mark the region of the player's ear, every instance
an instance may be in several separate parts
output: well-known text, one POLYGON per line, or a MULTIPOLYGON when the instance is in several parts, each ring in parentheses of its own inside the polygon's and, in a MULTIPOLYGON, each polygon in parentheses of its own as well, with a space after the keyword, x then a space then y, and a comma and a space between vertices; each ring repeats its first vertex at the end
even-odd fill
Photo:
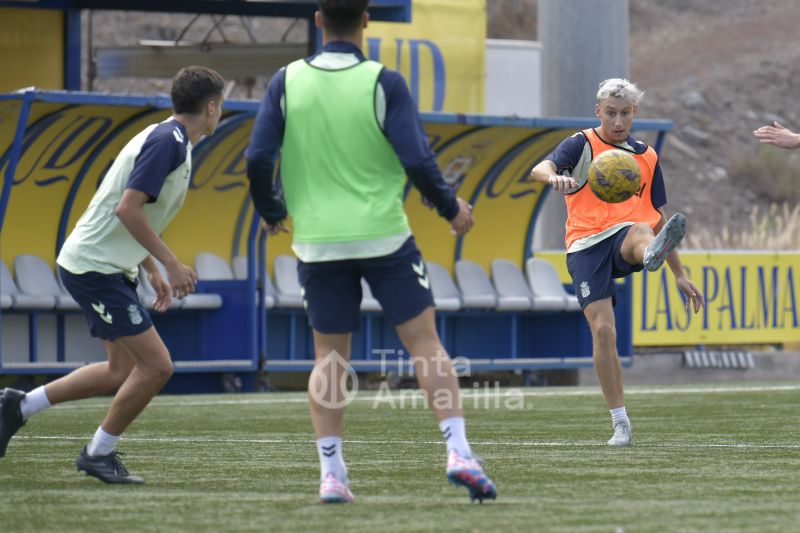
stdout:
POLYGON ((320 10, 316 10, 314 16, 315 27, 322 29, 323 27, 322 15, 320 10))
POLYGON ((369 13, 365 11, 362 16, 362 28, 365 29, 368 27, 369 17, 369 13))
POLYGON ((601 107, 600 103, 596 103, 595 108, 595 115, 598 117, 600 117, 600 113, 601 107))

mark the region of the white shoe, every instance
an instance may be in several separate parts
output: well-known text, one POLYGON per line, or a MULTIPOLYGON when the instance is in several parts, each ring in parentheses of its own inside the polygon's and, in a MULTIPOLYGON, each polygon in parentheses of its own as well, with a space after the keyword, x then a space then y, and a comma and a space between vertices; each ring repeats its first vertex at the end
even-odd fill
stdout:
POLYGON ((351 503, 356 500, 349 488, 348 484, 340 482, 332 473, 328 473, 321 483, 319 492, 320 496, 320 503, 326 504, 331 503, 351 503))
POLYGON ((680 213, 676 213, 668 221, 647 247, 644 254, 643 263, 644 267, 647 271, 654 272, 660 268, 668 256, 679 244, 685 235, 686 223, 685 217, 680 213))
POLYGON ((606 443, 610 446, 630 446, 632 443, 632 432, 631 425, 629 420, 620 420, 613 425, 614 433, 611 439, 606 443))

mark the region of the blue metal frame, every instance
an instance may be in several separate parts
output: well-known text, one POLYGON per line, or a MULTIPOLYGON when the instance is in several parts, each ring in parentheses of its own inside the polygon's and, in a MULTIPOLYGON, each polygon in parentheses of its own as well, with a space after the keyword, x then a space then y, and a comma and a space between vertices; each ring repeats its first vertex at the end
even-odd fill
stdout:
MULTIPOLYGON (((117 0, 110 2, 103 0, 38 0, 37 2, 0 0, 0 7, 36 8, 70 10, 92 9, 101 10, 115 10, 152 12, 256 16, 290 18, 309 18, 317 9, 317 2, 312 0, 300 1, 274 0, 252 0, 248 1, 236 0, 221 1, 215 0, 117 0)), ((371 0, 369 8, 370 18, 377 21, 404 22, 411 22, 412 0, 371 0)))
MULTIPOLYGON (((267 360, 269 314, 266 309, 266 235, 260 228, 260 220, 256 214, 250 214, 247 237, 248 272, 243 299, 246 306, 246 359, 231 362, 230 367, 218 366, 211 368, 177 368, 177 372, 208 372, 307 369, 313 364, 313 356, 309 360, 307 327, 298 327, 299 312, 295 310, 277 310, 275 316, 285 316, 289 319, 288 360, 267 360), (297 337, 302 332, 306 338, 303 355, 297 352, 297 337)), ((171 108, 171 100, 165 96, 127 96, 85 92, 53 91, 49 92, 28 91, 20 93, 0 95, 0 101, 21 101, 19 119, 11 146, 4 158, 7 163, 0 195, 0 229, 2 229, 33 102, 61 103, 67 105, 120 105, 164 109, 171 108)), ((554 129, 595 127, 598 120, 591 118, 564 118, 528 119, 474 115, 440 114, 424 113, 421 118, 428 123, 445 124, 466 124, 479 128, 492 126, 554 129)), ((531 358, 518 337, 522 320, 528 320, 529 313, 512 313, 509 358, 479 359, 472 367, 476 369, 489 368, 495 369, 510 368, 523 369, 572 368, 583 365, 573 357, 531 358)), ((365 316, 367 330, 363 337, 363 356, 354 361, 354 366, 364 371, 380 369, 381 362, 372 359, 373 325, 379 326, 380 343, 384 343, 385 323, 373 316, 365 316)), ((63 336, 57 339, 57 362, 51 366, 44 365, 33 368, 4 368, 0 358, 0 371, 19 373, 62 373, 81 365, 65 362, 63 336)), ((232 120, 237 122, 254 115, 260 102, 231 100, 226 103, 226 111, 236 113, 232 120)), ((671 122, 663 120, 644 120, 635 122, 635 129, 659 131, 656 149, 662 149, 665 133, 673 128, 671 122)), ((447 323, 461 316, 478 316, 476 312, 460 311, 452 313, 439 313, 438 328, 446 346, 453 330, 447 323)), ((29 346, 31 363, 37 359, 38 312, 29 312, 29 346)), ((618 339, 623 346, 631 346, 632 332, 630 320, 621 320, 629 325, 619 332, 618 339)), ((55 310, 62 330, 64 312, 55 310)), ((623 364, 629 364, 630 356, 621 350, 623 364)), ((624 287, 629 297, 632 284, 628 278, 624 287)), ((410 361, 400 360, 396 363, 401 367, 410 365, 410 361)), ((539 216, 536 209, 532 214, 532 220, 539 216)), ((503 158, 495 167, 502 167, 503 158)), ((591 366, 590 359, 584 366, 591 366)), ((452 322, 454 328, 459 322, 452 322)))
POLYGON ((82 35, 81 26, 81 15, 80 10, 74 9, 69 9, 65 11, 65 18, 64 22, 65 30, 64 63, 64 88, 68 90, 81 90, 81 39, 82 35))

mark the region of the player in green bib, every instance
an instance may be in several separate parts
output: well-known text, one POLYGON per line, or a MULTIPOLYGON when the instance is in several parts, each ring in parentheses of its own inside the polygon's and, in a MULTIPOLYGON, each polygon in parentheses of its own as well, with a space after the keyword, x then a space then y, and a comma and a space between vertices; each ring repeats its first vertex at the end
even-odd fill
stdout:
POLYGON ((451 482, 467 488, 472 499, 495 499, 496 489, 474 456, 467 440, 456 375, 436 331, 433 299, 424 262, 414 240, 402 205, 406 177, 450 224, 453 235, 465 235, 472 226, 471 207, 446 185, 423 131, 416 107, 401 75, 365 58, 362 52, 363 30, 368 22, 367 0, 321 0, 315 18, 322 31, 324 45, 318 53, 288 65, 272 78, 258 112, 247 152, 251 197, 270 234, 287 231, 286 218, 292 216, 293 250, 299 259, 298 274, 313 334, 316 360, 309 382, 310 409, 321 466, 320 502, 329 503, 354 501, 342 452, 345 393, 338 378, 349 360, 352 332, 358 329, 363 276, 414 360, 418 380, 430 401, 448 447, 446 475, 451 482), (280 171, 285 202, 278 196, 272 183, 273 161, 280 152, 280 171))

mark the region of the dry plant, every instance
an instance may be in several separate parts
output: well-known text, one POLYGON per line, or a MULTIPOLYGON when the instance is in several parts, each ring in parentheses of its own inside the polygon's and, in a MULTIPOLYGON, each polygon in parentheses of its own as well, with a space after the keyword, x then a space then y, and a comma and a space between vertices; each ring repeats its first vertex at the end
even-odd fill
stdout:
POLYGON ((800 204, 795 204, 793 208, 787 203, 778 204, 772 203, 767 210, 763 210, 757 205, 752 206, 748 219, 748 223, 741 232, 732 232, 726 224, 721 230, 714 228, 702 227, 687 234, 685 242, 687 249, 761 250, 800 250, 800 204))

